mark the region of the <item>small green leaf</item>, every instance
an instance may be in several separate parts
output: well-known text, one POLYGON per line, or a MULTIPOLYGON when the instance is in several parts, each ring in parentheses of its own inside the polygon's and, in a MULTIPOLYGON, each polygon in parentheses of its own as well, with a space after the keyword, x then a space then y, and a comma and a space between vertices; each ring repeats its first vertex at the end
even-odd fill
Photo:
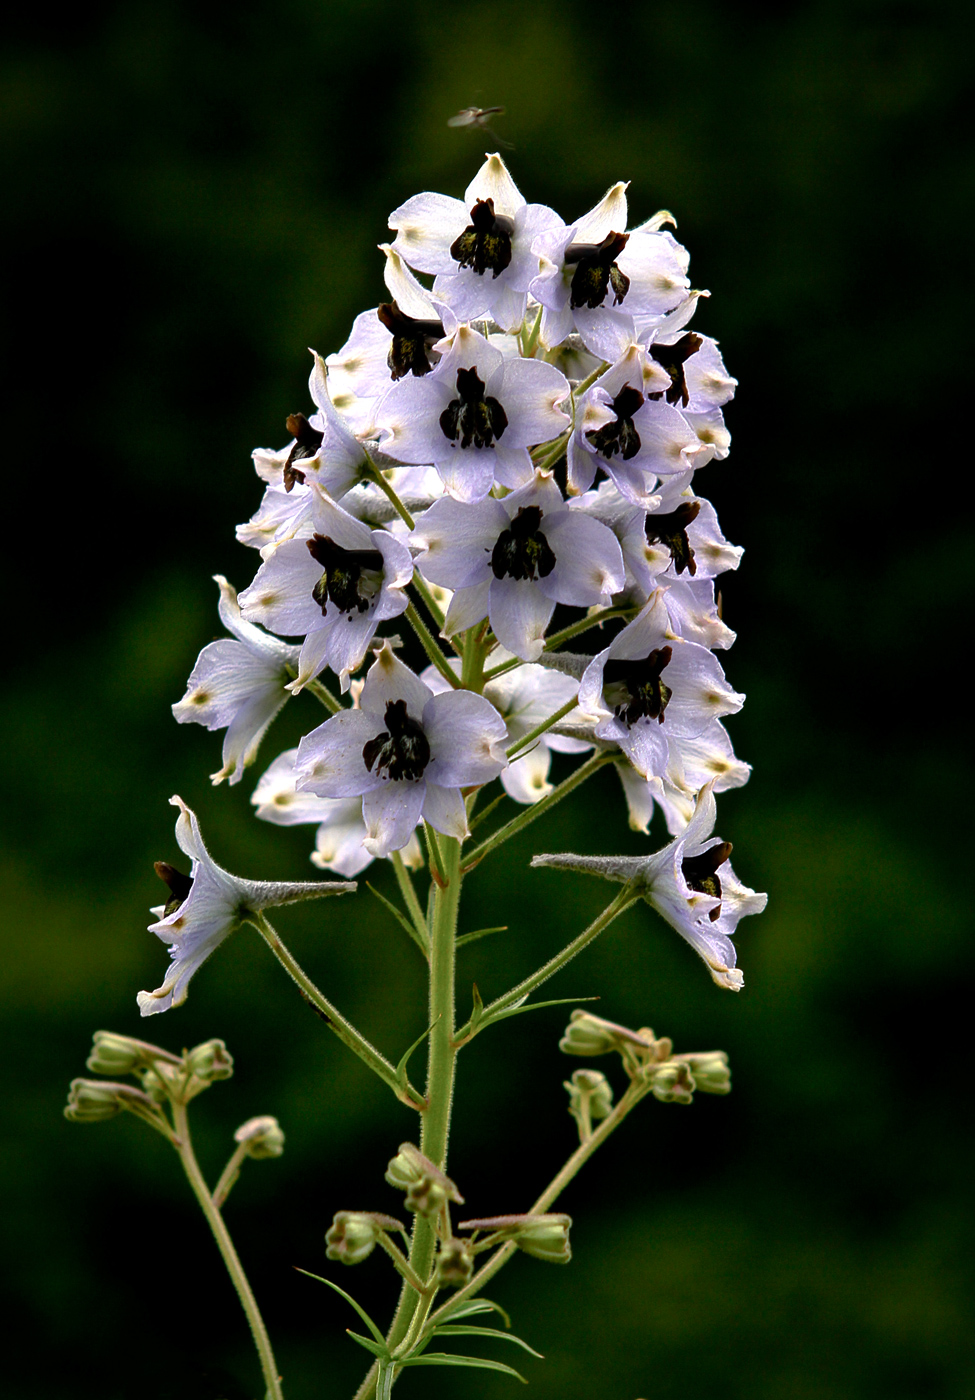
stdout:
POLYGON ((297 1272, 317 1281, 324 1283, 347 1301, 355 1310, 362 1320, 366 1324, 376 1341, 385 1347, 385 1340, 383 1334, 362 1307, 348 1293, 335 1283, 328 1279, 314 1274, 298 1267, 297 1272))
POLYGON ((423 1041, 429 1036, 440 1017, 439 1014, 428 1028, 413 1042, 398 1062, 396 1068, 396 1077, 401 1086, 405 1088, 407 1084, 406 1066, 411 1056, 423 1041))
POLYGON ((514 1343, 539 1359, 544 1359, 543 1355, 533 1349, 527 1342, 510 1332, 474 1325, 457 1325, 448 1324, 436 1326, 435 1333, 436 1337, 466 1335, 488 1337, 501 1339, 514 1343))
POLYGON ((481 1026, 482 1031, 488 1026, 522 1013, 559 1005, 597 1000, 600 996, 593 996, 582 998, 564 998, 545 1001, 538 1003, 524 1004, 520 1003, 487 1019, 481 1026))
POLYGON ((350 1329, 346 1329, 347 1335, 377 1358, 388 1358, 389 1354, 388 1349, 385 1345, 380 1345, 378 1342, 372 1341, 356 1333, 350 1329))
POLYGON ((459 1301, 443 1309, 441 1314, 445 1321, 449 1318, 451 1322, 458 1319, 488 1312, 498 1312, 504 1320, 506 1326, 510 1328, 511 1324, 510 1316, 500 1305, 484 1298, 478 1298, 459 1301))
POLYGON ((484 1358, 461 1356, 443 1353, 431 1353, 408 1359, 400 1363, 404 1367, 425 1365, 462 1367, 491 1370, 510 1375, 527 1385, 526 1379, 513 1368, 502 1363, 484 1358))
POLYGON ((370 891, 387 909, 393 915, 406 931, 414 942, 418 944, 426 959, 428 955, 428 947, 413 924, 392 901, 387 898, 367 881, 366 886, 370 891))
POLYGON ((507 931, 509 926, 497 926, 484 928, 459 936, 456 940, 455 946, 458 948, 496 932, 507 931))
POLYGON ((472 984, 472 992, 473 1008, 470 1020, 470 1034, 473 1035, 476 1031, 480 1023, 484 1013, 484 1004, 476 983, 472 984))

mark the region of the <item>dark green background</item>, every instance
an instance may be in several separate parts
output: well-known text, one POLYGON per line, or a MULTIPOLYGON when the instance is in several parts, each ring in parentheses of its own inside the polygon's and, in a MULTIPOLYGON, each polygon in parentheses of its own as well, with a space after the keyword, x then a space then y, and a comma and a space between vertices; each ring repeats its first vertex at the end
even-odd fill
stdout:
MULTIPOLYGON (((699 478, 746 560, 725 586, 726 619, 740 632, 727 672, 750 701, 729 728, 756 776, 719 806, 741 878, 771 895, 767 914, 740 927, 741 997, 719 992, 689 950, 648 911, 632 913, 553 985, 552 995, 599 994, 604 1015, 673 1035, 679 1049, 725 1047, 734 1063, 735 1093, 685 1109, 646 1103, 567 1194, 576 1257, 565 1271, 520 1257, 492 1290, 547 1361, 525 1363, 537 1400, 586 1395, 611 1400, 956 1400, 973 1396, 969 1111, 970 848, 960 827, 965 790, 969 428, 972 152, 962 115, 972 60, 972 26, 959 5, 785 3, 770 21, 751 5, 286 3, 81 5, 60 29, 43 6, 21 6, 2 61, 3 267, 8 288, 5 650, 13 678, 3 701, 4 1159, 4 1395, 242 1400, 259 1385, 240 1311, 170 1150, 132 1119, 89 1129, 67 1125, 60 1107, 96 1027, 156 1036, 173 1049, 218 1034, 237 1057, 238 1073, 195 1108, 202 1159, 216 1173, 235 1125, 254 1112, 276 1112, 289 1138, 283 1160, 249 1166, 226 1211, 274 1333, 291 1400, 350 1395, 363 1368, 342 1302, 291 1270, 325 1267, 322 1234, 335 1208, 399 1209, 383 1166, 415 1123, 322 1028, 248 932, 199 974, 183 1010, 140 1023, 134 993, 162 980, 164 948, 144 931, 155 857, 174 858, 172 791, 197 808, 217 859, 246 875, 305 877, 311 831, 259 827, 247 806, 251 784, 211 789, 220 738, 170 720, 198 648, 216 633, 214 571, 246 585, 255 560, 232 536, 260 499, 249 449, 284 442, 284 415, 306 405, 307 347, 338 349, 356 313, 382 296, 380 242, 389 209, 423 188, 460 194, 491 143, 444 125, 459 106, 504 103, 510 165, 524 193, 574 218, 618 178, 630 178, 633 222, 668 206, 692 255, 692 280, 715 294, 698 316, 741 381, 731 458, 699 478)), ((565 1016, 555 1009, 497 1027, 462 1055, 451 1166, 474 1214, 523 1209, 573 1144, 557 1041, 565 1016)), ((532 849, 637 850, 613 776, 606 776, 472 879, 462 927, 509 922, 510 931, 462 953, 461 981, 496 995, 580 928, 604 896, 594 882, 526 870, 532 849)), ((366 894, 280 919, 298 954, 328 993, 394 1057, 424 1026, 419 960, 399 929, 366 894)), ((501 1397, 516 1383, 476 1372, 413 1372, 402 1395, 501 1397)), ((386 1318, 396 1289, 376 1257, 356 1271, 327 1270, 386 1318)), ((260 767, 319 716, 307 698, 275 727, 260 767)))

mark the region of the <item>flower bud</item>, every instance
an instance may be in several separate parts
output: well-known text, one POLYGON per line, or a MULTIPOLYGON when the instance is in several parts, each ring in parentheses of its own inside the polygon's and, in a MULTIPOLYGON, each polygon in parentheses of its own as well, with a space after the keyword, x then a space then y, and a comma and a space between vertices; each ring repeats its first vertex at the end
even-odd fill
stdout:
POLYGON ((718 1094, 728 1094, 731 1089, 731 1079, 727 1053, 720 1051, 715 1051, 677 1057, 687 1063, 697 1090, 707 1093, 718 1094))
POLYGON ((137 1090, 125 1084, 77 1078, 71 1081, 67 1106, 64 1111, 65 1117, 74 1122, 97 1122, 113 1117, 124 1109, 126 1098, 144 1101, 144 1096, 137 1090))
POLYGON ((472 1278, 474 1263, 473 1255, 469 1242, 456 1238, 447 1239, 441 1246, 436 1261, 436 1277, 438 1285, 442 1287, 462 1287, 472 1278))
POLYGON ((363 1261, 373 1250, 381 1235, 387 1230, 404 1231, 402 1223, 384 1214, 369 1212, 340 1211, 335 1214, 332 1225, 325 1235, 328 1259, 350 1265, 363 1261))
POLYGON ((155 1104, 162 1104, 166 1102, 169 1096, 167 1091, 165 1077, 155 1069, 151 1068, 145 1071, 141 1078, 142 1089, 155 1104))
POLYGON ((588 1057, 593 1057, 610 1053, 619 1048, 622 1034, 631 1038, 633 1033, 620 1026, 596 1016, 586 1011, 577 1009, 571 1013, 570 1022, 558 1046, 564 1053, 588 1057))
POLYGON ((692 1100, 695 1083, 686 1064, 679 1061, 672 1060, 665 1063, 654 1073, 651 1092, 660 1102, 673 1102, 689 1104, 692 1100))
POLYGON ((601 1072, 588 1069, 576 1070, 565 1086, 570 1096, 570 1113, 578 1117, 585 1104, 590 1120, 599 1120, 605 1118, 612 1111, 613 1090, 605 1076, 601 1072))
POLYGON ((463 1199, 454 1183, 413 1145, 406 1143, 401 1145, 398 1154, 389 1162, 385 1178, 390 1184, 406 1191, 405 1207, 425 1217, 435 1215, 448 1200, 462 1204, 463 1199))
POLYGON ((283 1152, 285 1136, 276 1118, 269 1115, 255 1116, 243 1124, 234 1132, 234 1140, 239 1144, 244 1144, 247 1156, 256 1159, 279 1157, 283 1152))
POLYGON ((106 1031, 96 1031, 93 1037, 93 1047, 86 1066, 94 1073, 116 1076, 133 1074, 150 1066, 158 1059, 174 1062, 178 1059, 165 1051, 144 1041, 106 1031))
POLYGON ((186 1067, 195 1078, 206 1084, 231 1077, 233 1073, 233 1059, 226 1049, 225 1043, 219 1039, 213 1039, 202 1043, 188 1052, 185 1057, 186 1067))
POLYGON ((545 1261, 565 1263, 570 1260, 569 1232, 572 1222, 568 1215, 553 1213, 496 1216, 461 1222, 458 1228, 489 1232, 495 1242, 510 1240, 526 1253, 545 1261))

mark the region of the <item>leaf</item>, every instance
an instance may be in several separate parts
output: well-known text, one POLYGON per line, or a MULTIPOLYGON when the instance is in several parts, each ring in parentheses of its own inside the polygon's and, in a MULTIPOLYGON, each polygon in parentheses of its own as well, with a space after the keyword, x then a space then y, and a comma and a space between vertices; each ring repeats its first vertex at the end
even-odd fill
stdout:
POLYGON ((500 1305, 484 1298, 458 1301, 453 1307, 449 1305, 441 1311, 445 1321, 448 1317, 451 1321, 461 1318, 494 1311, 500 1314, 504 1321, 506 1326, 510 1328, 511 1324, 510 1316, 500 1305))
POLYGON ((513 1376, 526 1385, 526 1379, 513 1368, 503 1363, 483 1358, 453 1355, 445 1353, 431 1353, 407 1359, 399 1364, 405 1367, 425 1365, 462 1367, 492 1370, 513 1376))
POLYGON ((426 944, 413 924, 394 903, 387 898, 367 881, 366 886, 375 897, 379 900, 404 928, 414 942, 418 944, 426 959, 430 955, 426 944))
POLYGON ((366 1324, 376 1341, 385 1347, 385 1339, 382 1333, 366 1312, 348 1293, 335 1283, 328 1279, 296 1267, 297 1272, 317 1281, 324 1283, 347 1301, 355 1310, 362 1320, 366 1324))
POLYGON ((509 1332, 477 1325, 460 1326, 449 1324, 436 1326, 435 1333, 436 1337, 447 1336, 467 1335, 488 1337, 506 1340, 520 1346, 532 1355, 539 1359, 544 1359, 543 1355, 533 1349, 529 1344, 519 1337, 509 1332))
POLYGON ((476 983, 472 983, 472 992, 473 1008, 470 1020, 470 1035, 472 1036, 476 1033, 484 1013, 484 1004, 476 983))
POLYGON ((389 1354, 388 1349, 386 1346, 370 1340, 354 1332, 350 1329, 346 1329, 347 1335, 377 1358, 388 1358, 389 1354))
POLYGON ((460 936, 456 939, 455 946, 458 948, 462 946, 494 933, 503 931, 507 931, 509 926, 494 926, 480 929, 460 936))
POLYGON ((407 1083, 406 1067, 409 1059, 422 1042, 429 1036, 440 1017, 439 1014, 430 1025, 410 1046, 398 1062, 395 1071, 397 1080, 402 1087, 406 1089, 407 1083))
POLYGON ((592 996, 583 998, 573 997, 550 1000, 526 1005, 522 1002, 485 1020, 480 1027, 481 1030, 500 1021, 522 1013, 564 1004, 599 1000, 600 996, 592 996))

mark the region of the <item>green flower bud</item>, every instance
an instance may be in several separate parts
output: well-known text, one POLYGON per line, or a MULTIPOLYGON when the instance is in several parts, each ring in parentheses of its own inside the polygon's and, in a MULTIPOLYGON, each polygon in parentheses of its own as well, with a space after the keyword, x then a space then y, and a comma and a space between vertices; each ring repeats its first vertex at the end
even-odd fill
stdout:
POLYGON ((155 1104, 164 1104, 168 1098, 165 1078, 155 1069, 150 1068, 141 1076, 142 1089, 155 1104))
POLYGON ((726 1094, 731 1091, 731 1079, 727 1053, 720 1051, 715 1051, 676 1057, 687 1064, 697 1090, 707 1093, 726 1094))
POLYGON ((106 1075, 119 1076, 136 1073, 150 1066, 157 1060, 161 1060, 178 1063, 178 1058, 159 1048, 141 1040, 105 1031, 96 1031, 93 1037, 93 1048, 86 1065, 92 1072, 106 1075))
POLYGON ((67 1105, 64 1111, 65 1117, 74 1122, 98 1122, 115 1116, 126 1107, 125 1100, 149 1103, 140 1091, 126 1084, 76 1078, 71 1081, 67 1105))
POLYGON ((695 1082, 686 1064, 680 1061, 670 1060, 654 1072, 651 1092, 661 1102, 691 1103, 695 1086, 695 1082))
POLYGON ((613 1090, 605 1076, 601 1072, 588 1069, 576 1070, 565 1086, 570 1095, 570 1112, 577 1117, 585 1102, 590 1120, 600 1120, 608 1116, 612 1109, 613 1097, 613 1090))
POLYGON ((269 1115, 253 1117, 238 1128, 234 1134, 234 1140, 239 1144, 244 1144, 247 1156, 256 1159, 279 1157, 283 1152, 285 1136, 276 1118, 269 1115))
POLYGON ((436 1280, 440 1287, 462 1287, 473 1277, 474 1259, 469 1242, 456 1238, 452 1238, 443 1242, 438 1253, 436 1263, 436 1280))
POLYGON ((328 1259, 350 1265, 362 1262, 373 1250, 381 1235, 388 1230, 405 1232, 402 1223, 384 1214, 369 1212, 341 1211, 335 1214, 332 1225, 325 1235, 328 1259))
POLYGON ((390 1184, 406 1191, 405 1208, 426 1217, 436 1215, 448 1200, 463 1204, 463 1199, 454 1183, 412 1144, 405 1143, 400 1146, 397 1156, 389 1162, 385 1178, 390 1184))
POLYGON ((634 1034, 626 1028, 596 1016, 586 1011, 577 1009, 571 1013, 570 1022, 558 1046, 564 1053, 586 1057, 594 1057, 610 1053, 619 1049, 623 1038, 632 1039, 634 1034))
POLYGON ((213 1039, 202 1043, 188 1052, 185 1057, 186 1067, 195 1078, 206 1084, 231 1077, 233 1073, 233 1059, 226 1049, 225 1043, 219 1039, 213 1039))
POLYGON ((526 1253, 534 1257, 551 1262, 567 1263, 570 1259, 569 1230, 573 1221, 568 1215, 553 1213, 496 1216, 461 1222, 458 1228, 489 1232, 494 1241, 510 1240, 526 1253))

